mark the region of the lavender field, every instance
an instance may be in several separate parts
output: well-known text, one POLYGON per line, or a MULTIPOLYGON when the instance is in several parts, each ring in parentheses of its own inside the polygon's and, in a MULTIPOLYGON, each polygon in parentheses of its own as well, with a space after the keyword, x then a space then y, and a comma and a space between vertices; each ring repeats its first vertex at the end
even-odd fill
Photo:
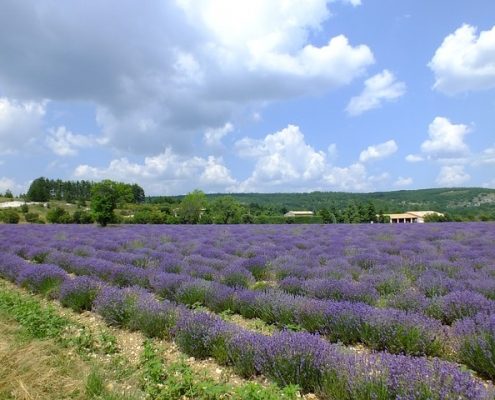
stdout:
POLYGON ((261 374, 281 385, 295 384, 326 399, 493 399, 492 382, 495 378, 495 225, 489 223, 415 225, 352 225, 120 226, 103 229, 92 226, 0 226, 0 277, 60 302, 77 311, 89 310, 100 315, 108 324, 175 341, 182 351, 196 358, 213 357, 220 364, 232 366, 238 374, 248 378, 261 374), (222 319, 223 314, 237 314, 244 320, 257 318, 277 328, 272 336, 222 319))

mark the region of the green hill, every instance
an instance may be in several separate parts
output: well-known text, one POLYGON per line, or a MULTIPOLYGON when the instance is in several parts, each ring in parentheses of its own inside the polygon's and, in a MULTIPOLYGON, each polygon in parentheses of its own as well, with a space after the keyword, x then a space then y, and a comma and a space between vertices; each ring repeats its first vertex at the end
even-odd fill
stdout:
MULTIPOLYGON (((329 192, 294 193, 235 193, 229 194, 242 204, 249 205, 258 205, 263 208, 270 208, 276 210, 311 210, 315 211, 325 208, 335 207, 339 209, 343 209, 353 202, 359 204, 366 203, 370 201, 374 204, 376 209, 385 212, 402 212, 412 210, 432 210, 447 213, 467 219, 479 219, 484 216, 495 220, 495 189, 479 188, 441 188, 434 189, 402 190, 398 191, 363 193, 329 192)), ((208 199, 212 200, 226 194, 207 194, 208 199)), ((174 196, 174 200, 179 201, 183 196, 174 196)))

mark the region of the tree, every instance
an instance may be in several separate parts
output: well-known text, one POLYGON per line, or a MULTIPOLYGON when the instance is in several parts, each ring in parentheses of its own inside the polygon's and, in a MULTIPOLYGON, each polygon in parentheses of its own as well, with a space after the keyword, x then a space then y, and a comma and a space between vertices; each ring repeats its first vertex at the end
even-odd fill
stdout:
POLYGON ((377 219, 377 214, 375 206, 374 206, 373 202, 369 201, 367 207, 367 218, 368 222, 377 222, 378 218, 377 219))
POLYGON ((332 223, 331 214, 326 208, 322 208, 319 212, 320 215, 324 224, 327 224, 332 223))
POLYGON ((241 218, 241 207, 239 203, 231 196, 222 196, 215 199, 211 205, 213 220, 215 223, 226 224, 239 223, 241 218))
POLYGON ((48 180, 43 177, 41 177, 34 180, 31 184, 28 190, 27 194, 27 198, 32 201, 45 202, 49 201, 50 197, 50 193, 49 184, 48 180))
POLYGON ((143 188, 136 184, 132 184, 131 188, 133 195, 133 199, 134 203, 141 204, 139 203, 144 203, 145 199, 145 193, 143 189, 143 188))
POLYGON ((202 213, 207 203, 207 201, 205 193, 199 190, 195 190, 186 195, 180 204, 178 211, 178 217, 182 223, 191 224, 195 224, 199 222, 202 213))
POLYGON ((11 199, 15 198, 14 197, 12 193, 8 188, 5 193, 4 197, 11 199))
POLYGON ((91 208, 95 221, 103 227, 116 219, 114 212, 119 196, 116 183, 110 180, 104 180, 104 181, 94 184, 91 191, 91 208))
POLYGON ((254 222, 254 218, 251 214, 247 213, 245 214, 243 214, 241 218, 241 222, 244 224, 253 224, 254 222))

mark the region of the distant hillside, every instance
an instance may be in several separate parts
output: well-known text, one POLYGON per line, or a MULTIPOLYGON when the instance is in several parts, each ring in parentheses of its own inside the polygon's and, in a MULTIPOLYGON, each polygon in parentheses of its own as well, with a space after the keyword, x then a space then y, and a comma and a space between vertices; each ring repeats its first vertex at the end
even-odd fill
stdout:
MULTIPOLYGON (((398 191, 365 193, 327 192, 295 193, 240 193, 229 194, 242 204, 257 204, 263 207, 271 207, 279 209, 298 210, 311 210, 315 211, 334 206, 342 209, 352 202, 358 203, 373 202, 377 210, 382 210, 386 212, 401 212, 411 210, 433 210, 457 215, 478 217, 482 215, 495 216, 495 189, 477 188, 442 188, 437 189, 402 190, 398 191)), ((226 194, 207 194, 209 200, 226 194)), ((183 196, 178 196, 174 198, 178 200, 183 196)))

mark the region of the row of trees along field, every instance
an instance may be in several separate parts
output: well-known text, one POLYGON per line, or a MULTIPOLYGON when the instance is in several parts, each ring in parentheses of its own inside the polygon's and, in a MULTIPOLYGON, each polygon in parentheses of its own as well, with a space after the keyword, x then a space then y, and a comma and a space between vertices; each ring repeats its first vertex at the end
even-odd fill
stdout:
POLYGON ((67 182, 38 178, 32 183, 25 198, 31 201, 45 201, 48 208, 42 215, 32 211, 33 207, 43 207, 24 204, 17 210, 3 210, 1 218, 4 222, 15 223, 22 221, 33 223, 92 223, 96 221, 102 226, 113 223, 162 224, 224 224, 257 223, 265 224, 276 223, 355 223, 386 222, 382 212, 376 210, 372 202, 358 204, 353 202, 341 210, 334 206, 314 211, 314 216, 291 218, 283 217, 288 210, 285 206, 260 205, 255 203, 245 204, 238 201, 232 196, 227 195, 210 198, 202 191, 196 190, 180 198, 174 197, 163 197, 150 199, 143 205, 144 191, 136 184, 128 184, 106 180, 98 183, 88 182, 67 182), (89 196, 90 208, 86 207, 89 196), (91 191, 87 195, 87 187, 91 191), (56 201, 60 198, 66 200, 56 201))
POLYGON ((226 195, 210 197, 198 189, 180 198, 176 197, 156 197, 132 211, 132 220, 136 223, 169 223, 204 224, 271 223, 356 223, 387 222, 382 212, 377 210, 372 202, 360 203, 349 203, 346 207, 339 209, 335 206, 314 210, 314 216, 308 217, 283 217, 288 210, 285 206, 261 205, 254 203, 245 204, 238 201, 234 196, 226 195))
MULTIPOLYGON (((17 210, 0 212, 0 221, 9 222, 92 223, 96 221, 102 225, 111 223, 164 224, 227 224, 250 223, 267 224, 276 223, 388 223, 385 213, 392 211, 398 212, 413 208, 405 201, 401 206, 387 207, 384 194, 380 194, 381 201, 376 200, 371 192, 369 198, 361 194, 358 198, 352 193, 346 202, 342 193, 328 193, 327 200, 323 201, 322 193, 265 195, 258 194, 238 195, 207 195, 198 189, 183 196, 170 196, 146 197, 143 189, 137 184, 130 184, 106 180, 102 182, 53 180, 41 177, 33 181, 27 193, 23 198, 29 201, 47 203, 48 210, 34 210, 26 205, 17 210), (312 207, 295 207, 290 210, 300 210, 313 211, 314 216, 302 217, 283 217, 291 205, 297 205, 294 200, 300 198, 307 201, 316 195, 318 200, 312 207), (277 203, 256 200, 266 200, 288 200, 277 203)), ((474 220, 452 212, 446 213, 444 209, 439 209, 446 217, 432 217, 431 222, 474 220)), ((397 193, 391 191, 390 196, 398 197, 397 193)), ((422 190, 425 194, 435 194, 422 190)), ((480 217, 475 220, 486 220, 480 217)))
MULTIPOLYGON (((91 200, 92 188, 97 184, 93 182, 84 180, 78 181, 63 181, 59 179, 55 180, 41 177, 34 180, 31 184, 26 195, 26 199, 30 201, 45 202, 52 200, 66 201, 70 203, 80 201, 87 201, 91 200)), ((115 189, 119 198, 128 203, 142 203, 145 199, 145 193, 142 187, 137 184, 130 184, 114 182, 115 189)))

